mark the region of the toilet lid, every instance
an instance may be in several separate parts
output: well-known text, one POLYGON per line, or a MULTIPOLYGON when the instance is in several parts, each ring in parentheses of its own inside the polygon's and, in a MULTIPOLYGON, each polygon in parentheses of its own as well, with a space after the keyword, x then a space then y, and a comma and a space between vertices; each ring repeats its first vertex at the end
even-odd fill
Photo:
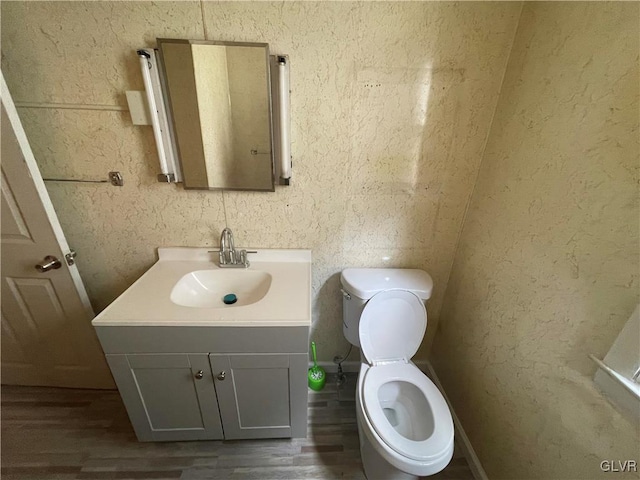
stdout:
POLYGON ((370 364, 376 364, 380 362, 395 361, 403 359, 408 360, 416 353, 422 341, 427 326, 427 316, 425 307, 421 299, 411 292, 400 290, 391 290, 381 292, 373 296, 364 307, 359 324, 359 334, 362 352, 370 364))

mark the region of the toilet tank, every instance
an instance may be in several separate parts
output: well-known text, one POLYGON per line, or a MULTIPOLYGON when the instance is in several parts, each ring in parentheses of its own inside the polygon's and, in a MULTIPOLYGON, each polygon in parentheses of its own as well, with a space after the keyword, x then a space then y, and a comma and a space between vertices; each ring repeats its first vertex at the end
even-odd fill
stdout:
POLYGON ((433 282, 429 274, 423 270, 415 269, 354 268, 344 269, 341 275, 341 283, 343 291, 343 332, 345 337, 351 344, 360 347, 359 334, 359 323, 362 312, 368 300, 379 292, 389 290, 403 290, 410 291, 425 301, 431 297, 433 282))

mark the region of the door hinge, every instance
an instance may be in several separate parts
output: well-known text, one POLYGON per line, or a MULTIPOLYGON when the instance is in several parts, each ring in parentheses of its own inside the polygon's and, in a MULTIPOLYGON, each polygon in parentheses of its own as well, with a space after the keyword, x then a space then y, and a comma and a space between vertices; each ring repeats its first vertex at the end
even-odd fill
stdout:
POLYGON ((71 266, 75 264, 75 260, 74 260, 77 254, 74 249, 70 249, 70 252, 65 255, 65 259, 68 265, 71 266))

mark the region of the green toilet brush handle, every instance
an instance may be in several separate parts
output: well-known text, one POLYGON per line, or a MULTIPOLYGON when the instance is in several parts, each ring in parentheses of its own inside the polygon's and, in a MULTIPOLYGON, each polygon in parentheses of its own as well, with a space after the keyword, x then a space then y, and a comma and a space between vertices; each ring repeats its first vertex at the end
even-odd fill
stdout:
POLYGON ((314 367, 317 367, 316 350, 315 342, 311 342, 312 354, 313 361, 314 363, 314 367))

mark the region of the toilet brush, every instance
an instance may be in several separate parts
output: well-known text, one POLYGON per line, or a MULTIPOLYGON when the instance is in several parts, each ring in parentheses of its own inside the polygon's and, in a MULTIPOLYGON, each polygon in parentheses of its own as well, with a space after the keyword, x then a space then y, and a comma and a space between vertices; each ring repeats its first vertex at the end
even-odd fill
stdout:
POLYGON ((308 371, 308 386, 313 390, 317 391, 322 390, 325 384, 326 380, 326 374, 323 368, 317 365, 316 350, 315 342, 311 342, 312 356, 314 364, 308 371))

